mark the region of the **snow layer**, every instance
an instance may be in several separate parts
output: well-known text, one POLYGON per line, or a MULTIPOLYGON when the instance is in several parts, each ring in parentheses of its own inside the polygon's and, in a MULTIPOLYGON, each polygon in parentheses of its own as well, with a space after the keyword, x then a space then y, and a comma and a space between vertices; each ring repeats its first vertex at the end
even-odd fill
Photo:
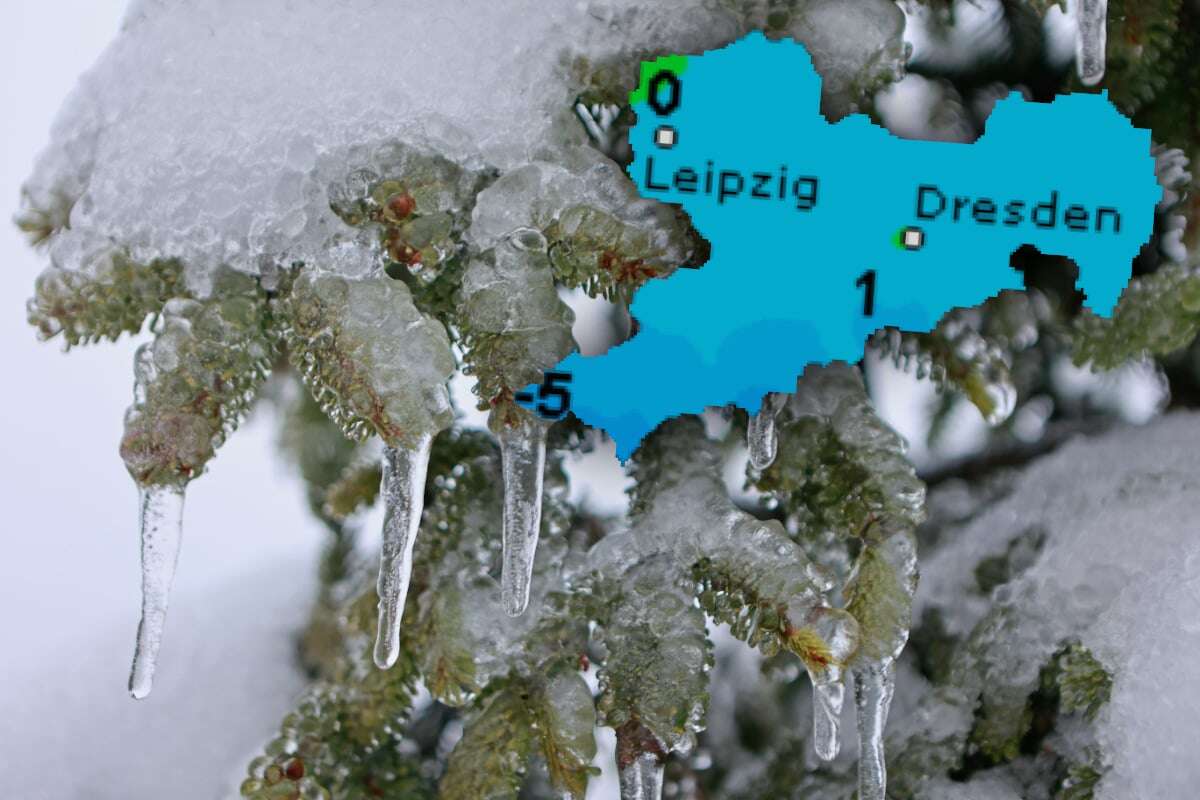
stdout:
POLYGON ((987 556, 1005 556, 1018 576, 993 591, 1009 621, 992 629, 980 665, 995 679, 1008 683, 1037 680, 1037 671, 1062 641, 1077 638, 1115 675, 1112 698, 1097 718, 1097 737, 1112 768, 1099 787, 1098 800, 1122 800, 1191 796, 1200 778, 1200 762, 1190 756, 1200 738, 1200 693, 1193 682, 1200 659, 1200 538, 1197 534, 1195 504, 1200 488, 1200 414, 1172 414, 1147 427, 1125 429, 1092 441, 1076 440, 1036 463, 1016 478, 1009 494, 957 529, 943 534, 951 539, 922 564, 922 582, 913 616, 932 606, 940 608, 952 633, 968 633, 989 608, 974 586, 976 566, 987 556))
POLYGON ((0 693, 0 709, 6 724, 0 735, 0 764, 7 796, 38 800, 73 798, 116 800, 165 797, 193 800, 234 797, 250 756, 272 735, 304 686, 305 679, 295 662, 295 635, 305 622, 314 589, 312 560, 307 556, 269 561, 234 579, 177 597, 165 646, 171 666, 160 671, 151 698, 135 704, 122 689, 130 631, 126 620, 76 643, 73 657, 24 659, 4 675, 17 689, 0 693))
POLYGON ((636 79, 636 61, 651 45, 680 53, 726 42, 736 33, 732 17, 699 0, 559 2, 474 0, 453 4, 406 0, 252 0, 136 0, 127 15, 122 31, 66 102, 26 190, 28 205, 70 225, 52 244, 52 258, 63 269, 80 268, 114 247, 126 247, 137 261, 176 256, 186 262, 191 287, 205 292, 214 265, 223 262, 256 273, 265 258, 318 262, 350 230, 330 211, 328 191, 360 169, 379 174, 393 160, 400 143, 437 153, 469 168, 493 168, 502 172, 586 139, 572 112, 574 100, 598 65, 621 64, 618 73, 636 79))

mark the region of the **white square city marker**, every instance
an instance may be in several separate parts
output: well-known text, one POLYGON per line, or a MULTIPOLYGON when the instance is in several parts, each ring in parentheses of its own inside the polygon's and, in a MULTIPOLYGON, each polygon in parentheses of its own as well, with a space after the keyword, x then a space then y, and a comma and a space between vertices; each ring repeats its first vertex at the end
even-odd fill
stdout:
POLYGON ((903 230, 903 244, 906 249, 911 250, 916 250, 921 248, 924 243, 924 233, 920 228, 910 227, 903 230))
POLYGON ((667 148, 673 147, 676 143, 677 139, 677 132, 673 127, 664 125, 657 128, 654 134, 655 143, 660 147, 667 148))

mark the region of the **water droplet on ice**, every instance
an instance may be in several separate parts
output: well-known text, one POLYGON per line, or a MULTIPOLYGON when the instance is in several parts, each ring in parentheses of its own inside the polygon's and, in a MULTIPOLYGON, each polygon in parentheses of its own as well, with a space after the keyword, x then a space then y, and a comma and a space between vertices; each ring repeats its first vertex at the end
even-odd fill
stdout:
POLYGON ((522 227, 512 231, 509 235, 509 241, 520 251, 546 252, 549 245, 544 235, 536 229, 527 227, 522 227))
POLYGON ((777 454, 777 433, 776 418, 786 401, 787 394, 772 392, 764 395, 759 412, 750 418, 747 434, 747 442, 751 463, 756 469, 763 470, 772 464, 777 454))
POLYGON ((990 426, 998 426, 1008 420, 1016 407, 1017 391, 1014 385, 1008 379, 1001 379, 988 384, 985 389, 987 396, 992 405, 992 411, 986 415, 985 420, 990 426))

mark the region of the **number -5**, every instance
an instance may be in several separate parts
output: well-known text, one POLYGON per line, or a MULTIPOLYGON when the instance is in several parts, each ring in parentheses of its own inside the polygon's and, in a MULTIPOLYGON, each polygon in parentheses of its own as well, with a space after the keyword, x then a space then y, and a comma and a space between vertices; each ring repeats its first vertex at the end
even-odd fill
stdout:
POLYGON ((558 398, 557 407, 550 406, 545 402, 540 402, 537 406, 537 410, 540 415, 552 419, 558 419, 564 416, 570 408, 570 393, 565 384, 570 384, 572 377, 570 373, 560 372, 548 372, 543 375, 544 379, 538 390, 539 400, 545 401, 551 398, 558 398))

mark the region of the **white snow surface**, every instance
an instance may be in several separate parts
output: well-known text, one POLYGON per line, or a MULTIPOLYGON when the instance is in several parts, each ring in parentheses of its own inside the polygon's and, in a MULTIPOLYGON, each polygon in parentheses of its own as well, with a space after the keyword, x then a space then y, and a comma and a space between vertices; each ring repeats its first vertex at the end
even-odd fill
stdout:
POLYGON ((1026 571, 994 590, 996 598, 1016 616, 989 647, 988 667, 1006 680, 1033 676, 1062 640, 1077 638, 1114 674, 1112 698, 1097 718, 1097 737, 1112 766, 1099 788, 1097 800, 1129 800, 1193 796, 1200 779, 1200 762, 1193 757, 1200 734, 1200 692, 1195 681, 1200 663, 1200 544, 1195 507, 1200 491, 1200 413, 1173 413, 1147 426, 1126 428, 1092 440, 1078 439, 1040 460, 1018 476, 1009 495, 947 535, 953 539, 923 561, 914 619, 928 606, 940 607, 952 632, 969 632, 989 606, 972 588, 975 566, 986 556, 1004 554, 1010 541, 1033 527, 1045 531, 1045 544, 1026 571))
POLYGON ((30 665, 27 658, 4 677, 23 689, 0 693, 0 712, 11 735, 0 737, 0 763, 4 774, 5 796, 30 800, 120 800, 169 797, 196 800, 235 797, 247 764, 278 729, 279 720, 291 709, 307 682, 296 665, 295 636, 306 620, 315 587, 312 559, 306 557, 263 564, 203 593, 180 593, 173 601, 153 695, 142 701, 131 700, 125 688, 134 623, 125 619, 73 644, 73 655, 30 665))
POLYGON ((113 248, 126 248, 137 261, 175 257, 187 263, 190 288, 203 294, 220 262, 254 274, 270 261, 329 262, 352 230, 330 211, 328 191, 358 169, 378 172, 395 159, 398 144, 436 153, 469 168, 494 168, 503 172, 586 139, 571 107, 580 88, 571 76, 572 62, 581 56, 600 64, 619 62, 633 80, 638 58, 652 46, 672 52, 699 51, 734 36, 733 18, 702 0, 598 0, 583 2, 528 0, 466 0, 454 4, 408 0, 135 0, 119 34, 69 97, 53 127, 51 141, 25 187, 29 205, 41 209, 70 207, 69 227, 52 241, 51 257, 61 269, 93 268, 113 248))

